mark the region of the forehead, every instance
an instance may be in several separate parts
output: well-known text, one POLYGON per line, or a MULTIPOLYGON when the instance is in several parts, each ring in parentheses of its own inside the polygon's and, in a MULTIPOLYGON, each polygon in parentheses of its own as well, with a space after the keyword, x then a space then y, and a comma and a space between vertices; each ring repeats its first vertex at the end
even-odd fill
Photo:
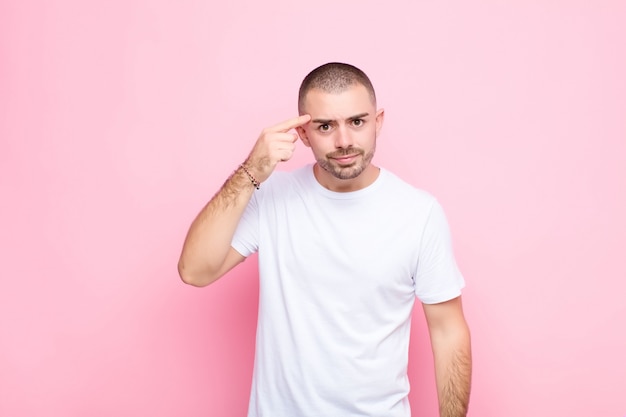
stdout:
POLYGON ((373 114, 375 111, 375 106, 369 93, 363 85, 359 84, 355 84, 340 92, 327 92, 323 90, 315 88, 308 92, 304 101, 304 110, 314 118, 346 118, 359 113, 368 113, 373 114))

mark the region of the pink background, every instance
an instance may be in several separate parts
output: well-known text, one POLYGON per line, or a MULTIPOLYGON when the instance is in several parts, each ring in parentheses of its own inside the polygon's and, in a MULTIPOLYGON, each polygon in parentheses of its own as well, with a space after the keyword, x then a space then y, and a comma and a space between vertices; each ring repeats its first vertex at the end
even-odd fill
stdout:
MULTIPOLYGON (((249 261, 212 286, 201 290, 181 284, 175 268, 184 235, 194 216, 248 152, 262 128, 296 115, 296 91, 303 76, 317 65, 335 59, 362 67, 372 78, 387 116, 375 161, 437 196, 448 213, 459 263, 469 284, 463 299, 473 334, 475 370, 470 416, 588 416, 626 416, 626 259, 626 2, 614 1, 315 1, 233 2, 141 0, 39 2, 4 0, 0 8, 0 416, 243 416, 246 411, 252 366, 258 288, 255 261, 249 261)), ((416 309, 411 350, 412 404, 415 416, 437 415, 431 356, 421 309, 416 309)), ((300 145, 286 170, 311 161, 309 150, 300 145)))

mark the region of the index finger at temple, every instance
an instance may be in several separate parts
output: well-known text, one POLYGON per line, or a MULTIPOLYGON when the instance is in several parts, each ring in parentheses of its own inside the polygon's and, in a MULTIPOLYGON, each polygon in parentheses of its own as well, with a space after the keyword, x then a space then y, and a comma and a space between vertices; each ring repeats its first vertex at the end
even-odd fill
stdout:
POLYGON ((287 120, 274 126, 270 128, 271 131, 282 132, 286 132, 291 129, 301 126, 307 123, 311 120, 311 116, 307 114, 298 117, 287 120))

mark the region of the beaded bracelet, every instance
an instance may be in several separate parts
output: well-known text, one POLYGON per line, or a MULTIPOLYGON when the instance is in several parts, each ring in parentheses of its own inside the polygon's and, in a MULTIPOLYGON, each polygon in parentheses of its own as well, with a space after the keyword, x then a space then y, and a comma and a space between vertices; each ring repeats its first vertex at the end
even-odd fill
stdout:
POLYGON ((260 184, 256 179, 248 170, 243 164, 240 164, 240 166, 249 178, 255 188, 258 190, 260 189, 260 184))

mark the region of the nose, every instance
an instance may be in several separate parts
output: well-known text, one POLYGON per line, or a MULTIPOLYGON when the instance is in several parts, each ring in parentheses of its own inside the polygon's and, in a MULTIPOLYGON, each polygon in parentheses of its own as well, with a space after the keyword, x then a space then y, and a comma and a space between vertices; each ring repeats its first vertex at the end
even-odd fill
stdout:
POLYGON ((347 148, 353 145, 351 133, 345 126, 341 126, 340 128, 336 130, 335 143, 335 147, 339 149, 340 148, 347 148))

